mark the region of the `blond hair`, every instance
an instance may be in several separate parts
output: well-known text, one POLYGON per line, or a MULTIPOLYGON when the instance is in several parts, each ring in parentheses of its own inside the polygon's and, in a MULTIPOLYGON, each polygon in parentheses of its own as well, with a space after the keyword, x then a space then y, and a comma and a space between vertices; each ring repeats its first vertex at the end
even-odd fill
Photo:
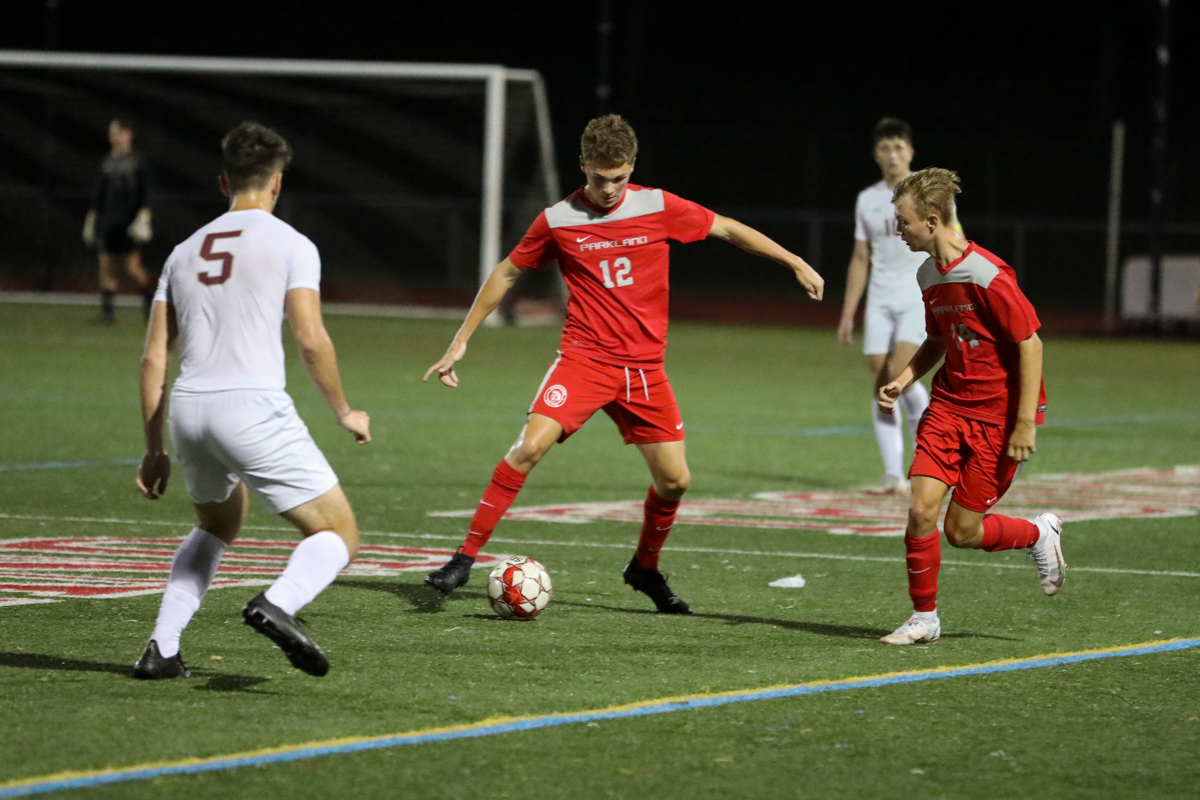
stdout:
POLYGON ((899 182, 894 189, 892 201, 896 205, 904 196, 911 196, 918 216, 925 219, 932 212, 937 213, 942 223, 948 225, 954 225, 954 196, 961 192, 959 177, 955 172, 941 168, 931 167, 914 172, 899 182))
POLYGON ((637 137, 629 123, 619 114, 609 114, 591 120, 587 125, 581 138, 581 163, 607 169, 635 163, 638 147, 637 137))

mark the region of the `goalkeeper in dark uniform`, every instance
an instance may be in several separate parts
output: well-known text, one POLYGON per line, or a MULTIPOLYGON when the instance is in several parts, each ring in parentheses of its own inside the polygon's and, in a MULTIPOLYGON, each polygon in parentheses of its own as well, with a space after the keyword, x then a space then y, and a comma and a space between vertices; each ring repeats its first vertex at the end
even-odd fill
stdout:
POLYGON ((112 153, 102 163, 92 205, 85 220, 83 239, 86 245, 98 249, 99 281, 101 292, 101 323, 115 323, 114 298, 119 287, 118 276, 121 268, 136 282, 143 297, 143 311, 147 317, 155 288, 143 268, 139 248, 152 239, 150 200, 150 175, 144 160, 133 151, 133 126, 127 119, 113 119, 107 131, 112 153))

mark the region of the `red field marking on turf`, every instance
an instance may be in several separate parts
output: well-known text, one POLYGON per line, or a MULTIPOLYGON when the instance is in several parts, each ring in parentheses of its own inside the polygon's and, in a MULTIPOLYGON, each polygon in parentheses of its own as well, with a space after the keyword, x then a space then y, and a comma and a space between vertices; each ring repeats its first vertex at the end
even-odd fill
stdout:
MULTIPOLYGON (((1010 515, 1032 519, 1044 511, 1053 511, 1065 522, 1127 518, 1153 518, 1193 516, 1200 512, 1200 466, 1182 466, 1171 469, 1137 469, 1095 474, 1068 473, 1019 479, 997 506, 1010 515)), ((903 536, 908 512, 908 499, 902 496, 869 494, 863 491, 820 491, 812 492, 764 492, 749 500, 684 499, 676 521, 683 524, 786 530, 824 531, 828 533, 876 536, 903 536)), ((616 521, 640 524, 643 518, 642 500, 515 508, 504 514, 507 520, 567 523, 616 521)), ((473 510, 432 512, 431 516, 466 518, 474 514, 473 510)))
MULTIPOLYGON (((163 590, 173 554, 181 539, 175 538, 47 537, 0 541, 0 608, 49 602, 72 598, 115 598, 157 593, 163 590)), ((242 539, 225 555, 212 588, 268 585, 280 574, 297 541, 242 539)), ((342 574, 350 576, 388 577, 405 572, 427 571, 446 562, 454 552, 450 550, 384 545, 363 545, 356 558, 342 574)), ((488 567, 503 560, 506 556, 481 554, 475 565, 488 567)))

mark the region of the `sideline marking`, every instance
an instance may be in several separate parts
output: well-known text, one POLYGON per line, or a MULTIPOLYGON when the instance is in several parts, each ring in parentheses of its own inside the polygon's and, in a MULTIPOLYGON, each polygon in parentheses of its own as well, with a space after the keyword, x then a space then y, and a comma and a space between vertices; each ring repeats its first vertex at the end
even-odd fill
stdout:
MULTIPOLYGON (((903 562, 902 556, 866 556, 807 552, 765 551, 696 547, 672 547, 669 552, 726 555, 799 558, 895 564, 903 562)), ((31 515, 0 513, 0 519, 168 527, 183 529, 193 525, 190 521, 138 520, 66 516, 31 515)), ((1080 566, 1070 566, 1070 573, 1092 573, 1194 578, 1200 578, 1200 572, 1080 566)), ((489 541, 501 544, 628 549, 633 543, 614 543, 510 538, 493 536, 489 541)), ((421 534, 362 530, 360 536, 370 536, 462 542, 462 535, 421 534)), ((1029 570, 1028 564, 978 560, 974 561, 943 559, 944 566, 1029 570)), ((295 533, 295 528, 288 526, 244 525, 241 530, 272 531, 295 533)))
POLYGON ((23 463, 0 464, 0 472, 34 471, 113 466, 138 466, 141 462, 141 458, 119 458, 121 459, 54 461, 23 463))
POLYGON ((920 682, 930 680, 1002 673, 1117 657, 1154 654, 1200 647, 1200 638, 1176 639, 1090 650, 995 661, 957 667, 946 667, 742 690, 661 698, 591 710, 557 713, 528 717, 498 717, 467 724, 369 737, 346 737, 202 758, 193 758, 90 771, 67 771, 0 784, 0 798, 22 797, 64 790, 154 778, 270 764, 431 742, 482 737, 586 722, 644 716, 745 702, 920 682))

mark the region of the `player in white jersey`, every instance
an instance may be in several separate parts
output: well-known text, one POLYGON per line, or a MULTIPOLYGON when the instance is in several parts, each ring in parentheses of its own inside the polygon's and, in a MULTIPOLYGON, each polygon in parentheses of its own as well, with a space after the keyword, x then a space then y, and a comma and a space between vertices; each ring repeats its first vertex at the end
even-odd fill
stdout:
POLYGON ((271 510, 293 523, 304 537, 277 581, 243 608, 244 622, 276 643, 297 668, 319 677, 330 668, 324 653, 296 622, 294 614, 333 581, 358 550, 355 517, 335 475, 286 394, 281 328, 285 315, 295 335, 301 360, 338 421, 360 443, 370 442, 368 414, 351 409, 344 395, 333 346, 322 320, 319 294, 320 260, 313 242, 273 215, 292 148, 278 133, 249 121, 234 128, 223 139, 222 191, 231 199, 230 210, 178 245, 166 262, 153 305, 142 365, 141 392, 147 451, 137 474, 137 487, 147 498, 157 499, 165 490, 171 470, 163 439, 169 349, 179 341, 180 372, 171 392, 169 430, 198 522, 175 553, 154 631, 133 673, 143 679, 188 677, 178 643, 213 579, 225 549, 235 540, 246 516, 248 489, 271 510))
MULTIPOLYGON (((885 116, 874 128, 874 156, 883 178, 858 194, 855 212, 855 246, 848 270, 843 309, 838 328, 838 340, 843 344, 852 344, 855 315, 865 289, 867 298, 864 320, 864 353, 874 380, 871 405, 873 425, 885 469, 877 490, 886 494, 905 490, 904 441, 899 415, 882 413, 873 397, 911 358, 925 338, 925 322, 922 295, 915 275, 926 256, 911 251, 897 235, 892 193, 896 184, 909 175, 913 153, 911 128, 903 121, 885 116)), ((915 437, 917 425, 929 403, 929 394, 921 383, 913 382, 899 401, 915 437)))

